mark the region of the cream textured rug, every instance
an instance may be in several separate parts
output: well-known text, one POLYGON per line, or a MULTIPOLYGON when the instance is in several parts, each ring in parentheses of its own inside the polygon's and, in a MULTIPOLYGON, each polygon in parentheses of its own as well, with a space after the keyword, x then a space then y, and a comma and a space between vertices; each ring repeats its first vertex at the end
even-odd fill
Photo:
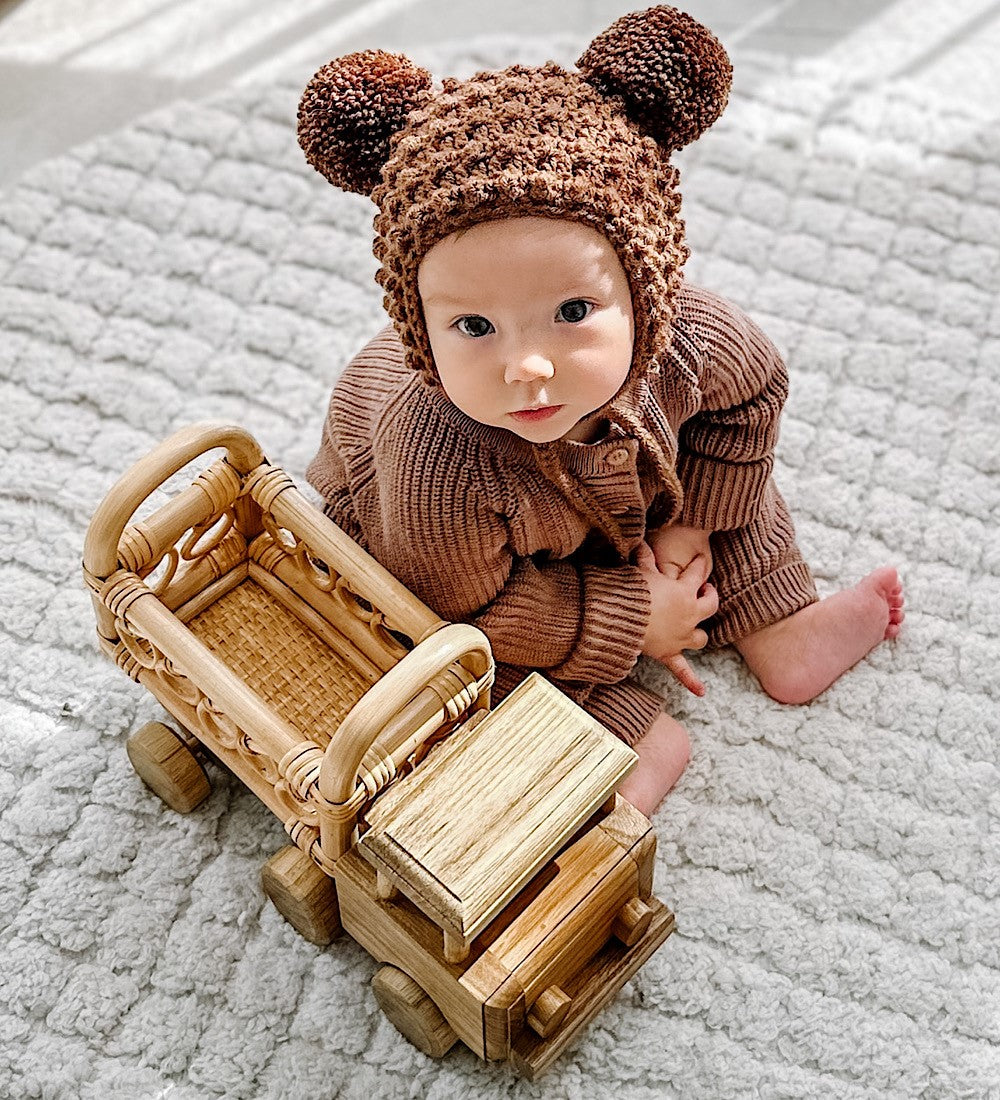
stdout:
MULTIPOLYGON (((685 157, 686 208, 694 254, 689 274, 750 309, 789 356, 793 385, 780 446, 780 480, 822 587, 828 591, 887 561, 899 564, 907 585, 909 615, 900 641, 879 650, 809 708, 783 708, 764 697, 729 651, 697 660, 710 688, 702 702, 682 698, 648 665, 642 676, 666 688, 694 738, 693 764, 654 820, 660 840, 656 891, 676 910, 679 930, 549 1075, 532 1087, 458 1049, 436 1064, 410 1048, 378 1013, 369 986, 375 963, 347 939, 321 951, 298 939, 261 897, 258 868, 284 840, 279 823, 239 784, 216 772, 211 800, 187 818, 164 809, 129 770, 122 743, 131 727, 160 713, 151 699, 95 653, 92 614, 78 571, 84 527, 97 501, 127 465, 179 425, 211 415, 247 424, 272 458, 299 477, 316 444, 328 391, 339 367, 381 323, 369 247, 370 204, 335 192, 304 165, 293 139, 294 106, 305 72, 282 84, 173 108, 38 168, 0 199, 0 677, 0 1096, 15 1098, 387 1098, 422 1097, 945 1098, 1000 1098, 1000 153, 1000 128, 902 86, 853 91, 821 64, 791 72, 762 58, 747 58, 725 120, 685 157)), ((441 56, 436 73, 467 73, 474 65, 575 57, 568 44, 494 43, 441 56)))

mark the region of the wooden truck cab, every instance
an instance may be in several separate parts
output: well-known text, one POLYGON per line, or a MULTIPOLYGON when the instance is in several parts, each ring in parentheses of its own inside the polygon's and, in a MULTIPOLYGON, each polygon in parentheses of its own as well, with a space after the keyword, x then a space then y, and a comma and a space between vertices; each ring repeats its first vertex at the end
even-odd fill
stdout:
MULTIPOLYGON (((459 1038, 484 1059, 512 1058, 522 1073, 533 1078, 546 1067, 673 930, 673 917, 651 893, 655 838, 648 820, 613 792, 634 764, 635 754, 536 673, 482 720, 452 735, 421 766, 386 792, 366 815, 367 831, 338 863, 335 875, 343 927, 375 957, 398 968, 431 994, 452 1033, 438 1029, 441 1041, 459 1038)), ((393 1002, 378 990, 384 977, 375 986, 389 1017, 394 1018, 393 1002)))

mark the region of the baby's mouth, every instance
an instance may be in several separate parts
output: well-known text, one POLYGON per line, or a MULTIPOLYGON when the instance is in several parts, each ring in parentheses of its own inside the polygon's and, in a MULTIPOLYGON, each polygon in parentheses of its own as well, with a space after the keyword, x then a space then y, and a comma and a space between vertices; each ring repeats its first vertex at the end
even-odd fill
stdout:
POLYGON ((545 420, 560 411, 563 405, 548 405, 520 410, 509 414, 514 418, 521 421, 535 422, 545 420))

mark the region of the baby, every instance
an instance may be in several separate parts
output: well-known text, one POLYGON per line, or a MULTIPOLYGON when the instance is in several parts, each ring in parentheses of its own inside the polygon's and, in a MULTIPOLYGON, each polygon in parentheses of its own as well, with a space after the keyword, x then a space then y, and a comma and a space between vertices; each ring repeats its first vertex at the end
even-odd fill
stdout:
POLYGON ((312 78, 299 107, 299 137, 310 163, 340 187, 371 195, 377 206, 375 251, 387 309, 394 323, 354 358, 335 387, 319 453, 307 472, 330 516, 444 619, 473 622, 489 636, 497 661, 497 700, 532 670, 539 670, 637 751, 640 762, 620 790, 649 815, 685 768, 690 751, 686 730, 662 711, 663 700, 628 677, 640 654, 662 661, 691 692, 705 692, 683 652, 732 643, 770 696, 787 703, 807 703, 884 639, 896 637, 903 619, 902 589, 894 568, 878 569, 852 588, 820 601, 771 473, 779 417, 788 387, 784 364, 761 330, 733 305, 682 280, 685 246, 676 173, 668 154, 701 134, 724 110, 731 78, 728 57, 709 31, 675 9, 661 7, 625 16, 593 41, 572 73, 553 64, 534 69, 518 66, 433 88, 430 75, 401 57, 371 50, 334 61, 312 78))

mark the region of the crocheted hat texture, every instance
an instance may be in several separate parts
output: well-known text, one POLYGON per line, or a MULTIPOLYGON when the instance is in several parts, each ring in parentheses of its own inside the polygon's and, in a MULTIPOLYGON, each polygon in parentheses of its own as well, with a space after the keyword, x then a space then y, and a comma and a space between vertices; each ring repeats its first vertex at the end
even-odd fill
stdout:
MULTIPOLYGON (((639 438, 645 452, 653 445, 635 413, 638 391, 669 346, 673 302, 687 255, 676 171, 668 154, 697 137, 724 110, 731 80, 730 61, 718 41, 694 19, 672 8, 660 7, 624 16, 590 43, 573 72, 552 63, 536 68, 515 65, 498 72, 481 72, 465 82, 447 78, 435 93, 429 74, 401 56, 372 50, 330 62, 309 83, 299 107, 299 139, 310 163, 338 187, 370 194, 377 207, 374 252, 381 265, 377 278, 385 292, 385 306, 405 346, 408 363, 434 385, 437 379, 418 292, 417 273, 421 260, 435 243, 452 233, 481 222, 528 216, 570 219, 591 226, 607 238, 621 261, 631 289, 635 331, 632 368, 623 388, 600 413, 639 438)), ((676 480, 663 455, 649 455, 666 480, 676 480)))

